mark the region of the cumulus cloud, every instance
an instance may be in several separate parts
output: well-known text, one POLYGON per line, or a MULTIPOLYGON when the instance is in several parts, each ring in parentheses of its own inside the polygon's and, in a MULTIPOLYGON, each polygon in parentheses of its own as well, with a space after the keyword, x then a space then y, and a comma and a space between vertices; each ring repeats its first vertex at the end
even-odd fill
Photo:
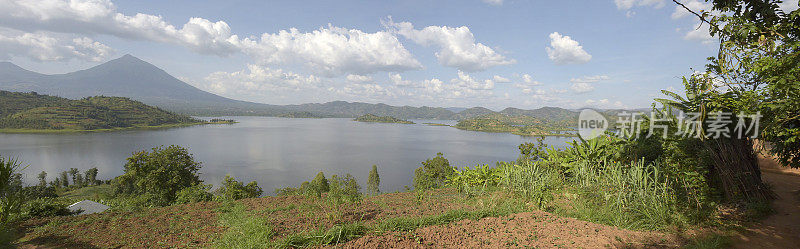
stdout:
POLYGON ((66 38, 53 36, 44 32, 28 33, 4 29, 0 29, 0 59, 9 59, 15 56, 21 56, 40 61, 63 61, 71 59, 76 59, 88 61, 102 61, 115 52, 114 50, 104 44, 85 37, 66 38))
POLYGON ((329 76, 336 76, 345 73, 352 73, 365 74, 380 71, 400 71, 421 69, 422 65, 405 49, 395 35, 385 31, 367 33, 359 30, 341 28, 330 26, 307 33, 303 33, 296 29, 284 30, 273 34, 265 33, 258 39, 247 38, 241 41, 244 52, 253 55, 260 63, 269 64, 301 64, 314 71, 329 76))
POLYGON ((579 43, 568 36, 563 36, 557 32, 554 32, 549 35, 550 41, 550 46, 545 48, 550 59, 559 65, 570 64, 584 64, 591 60, 592 56, 585 51, 579 43))
POLYGON ((713 42, 713 38, 710 34, 709 32, 709 28, 707 24, 699 23, 697 24, 697 28, 693 29, 685 34, 683 38, 686 40, 693 41, 698 41, 703 43, 704 44, 709 44, 713 42))
POLYGON ((390 77, 390 82, 398 86, 415 86, 414 82, 408 80, 404 80, 400 74, 391 74, 390 77))
POLYGON ((207 83, 202 88, 221 95, 248 95, 273 93, 277 91, 293 90, 297 91, 320 87, 320 78, 313 75, 306 76, 278 69, 273 69, 251 64, 244 70, 233 72, 216 72, 209 75, 204 79, 207 83))
POLYGON ((495 75, 492 79, 494 82, 499 83, 507 83, 511 82, 511 80, 507 78, 497 75, 495 75))
POLYGON ((586 83, 583 82, 579 83, 574 83, 570 88, 576 93, 584 93, 592 91, 596 88, 595 87, 589 83, 586 83))
POLYGON ((493 89, 495 84, 494 81, 489 79, 481 81, 477 80, 471 76, 464 72, 458 70, 458 77, 451 80, 454 85, 474 90, 489 90, 493 89))
POLYGON ((422 29, 415 29, 411 23, 407 22, 395 23, 390 19, 384 22, 384 26, 396 33, 423 46, 435 46, 440 49, 436 54, 437 59, 441 65, 457 68, 462 71, 472 72, 485 70, 491 67, 516 63, 514 59, 509 59, 498 53, 493 49, 481 43, 477 43, 473 34, 468 27, 429 26, 422 29))
POLYGON ((114 4, 108 0, 12 0, 0 5, 0 10, 6 14, 0 16, 0 22, 4 26, 15 29, 27 31, 45 30, 55 32, 87 34, 102 34, 131 39, 146 40, 176 44, 184 46, 199 52, 223 55, 231 54, 236 51, 238 36, 232 35, 229 25, 222 21, 213 22, 200 18, 192 18, 180 28, 170 25, 160 16, 138 13, 132 16, 125 15, 116 11, 114 4))
POLYGON ((371 76, 359 75, 354 74, 350 74, 346 76, 346 79, 351 82, 366 82, 371 81, 373 80, 371 76))
POLYGON ((623 10, 627 10, 632 8, 635 6, 651 6, 655 8, 660 8, 664 6, 664 0, 614 0, 615 3, 618 9, 623 10))
POLYGON ((523 74, 522 77, 523 82, 529 85, 538 85, 541 84, 537 81, 533 80, 533 77, 531 75, 527 74, 523 74))
POLYGON ((570 88, 576 93, 584 93, 592 91, 595 89, 593 83, 610 79, 610 77, 605 75, 597 75, 593 76, 585 76, 578 78, 573 78, 569 80, 572 84, 570 88))
POLYGON ((265 33, 257 37, 241 39, 231 32, 231 27, 224 21, 212 21, 198 17, 191 18, 180 27, 170 24, 161 16, 139 13, 132 15, 126 15, 117 11, 115 5, 109 0, 11 0, 0 3, 0 26, 27 32, 45 31, 62 33, 92 35, 108 35, 125 39, 144 40, 183 46, 200 53, 224 56, 242 52, 255 58, 260 65, 288 64, 295 63, 306 67, 326 76, 337 76, 350 73, 363 74, 380 71, 400 71, 421 69, 422 65, 406 50, 394 34, 386 31, 368 33, 360 30, 340 28, 329 25, 310 32, 301 32, 296 29, 283 30, 276 33, 265 33))

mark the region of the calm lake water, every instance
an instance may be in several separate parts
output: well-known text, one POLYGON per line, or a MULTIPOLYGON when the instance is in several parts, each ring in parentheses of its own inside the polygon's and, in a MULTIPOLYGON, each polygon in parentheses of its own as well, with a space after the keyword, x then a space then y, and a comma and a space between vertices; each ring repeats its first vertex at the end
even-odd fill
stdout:
MULTIPOLYGON (((451 127, 423 125, 423 121, 455 125, 455 121, 429 120, 413 120, 416 125, 396 124, 363 123, 345 119, 297 119, 262 117, 224 117, 235 119, 240 123, 229 125, 209 125, 159 130, 150 130, 70 134, 0 134, 0 156, 15 157, 29 167, 24 170, 27 183, 35 183, 38 172, 46 171, 50 182, 60 171, 75 167, 82 171, 94 167, 99 169, 98 179, 108 179, 122 174, 125 160, 133 151, 148 150, 155 146, 176 144, 187 148, 202 165, 201 178, 207 183, 218 185, 226 174, 248 182, 255 180, 270 196, 277 187, 295 186, 323 171, 326 175, 352 173, 364 187, 371 165, 377 164, 381 179, 381 191, 402 190, 405 185, 410 185, 414 169, 421 166, 421 162, 441 151, 452 165, 460 167, 514 160, 518 157, 517 145, 536 140, 510 134, 463 131, 451 127)), ((549 145, 563 147, 574 138, 549 137, 544 141, 549 145)))

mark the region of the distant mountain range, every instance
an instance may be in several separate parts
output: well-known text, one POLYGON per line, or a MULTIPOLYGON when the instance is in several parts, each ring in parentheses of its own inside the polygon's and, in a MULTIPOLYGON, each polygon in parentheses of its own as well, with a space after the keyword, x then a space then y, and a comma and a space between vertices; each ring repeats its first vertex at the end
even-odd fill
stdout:
MULTIPOLYGON (((69 73, 48 75, 29 71, 9 62, 0 62, 0 90, 23 92, 33 92, 74 99, 98 95, 126 97, 175 112, 191 115, 204 116, 231 115, 290 116, 296 113, 303 112, 322 117, 345 117, 352 118, 367 114, 396 117, 402 119, 464 119, 498 112, 481 107, 465 108, 452 107, 448 108, 432 107, 392 106, 380 103, 375 104, 339 101, 293 105, 273 105, 234 100, 203 91, 176 78, 156 66, 130 55, 126 55, 88 69, 69 73)), ((498 113, 509 115, 525 115, 555 122, 576 120, 579 112, 555 107, 544 107, 539 109, 529 110, 506 108, 498 113)))

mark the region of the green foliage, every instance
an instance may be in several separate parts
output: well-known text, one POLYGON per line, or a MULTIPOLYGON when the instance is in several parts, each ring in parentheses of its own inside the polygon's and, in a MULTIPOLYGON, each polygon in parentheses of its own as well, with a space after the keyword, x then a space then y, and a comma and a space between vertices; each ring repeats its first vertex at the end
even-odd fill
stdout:
POLYGON ((85 179, 87 183, 87 185, 96 185, 100 184, 100 181, 97 180, 98 169, 95 167, 90 169, 85 172, 85 179))
POLYGON ((515 116, 498 113, 493 113, 461 120, 453 127, 464 130, 490 132, 506 132, 526 136, 549 135, 557 135, 556 131, 563 131, 570 130, 567 125, 559 123, 552 123, 546 120, 528 116, 519 115, 515 116))
POLYGON ((380 187, 380 179, 377 168, 377 165, 373 165, 371 171, 370 169, 367 185, 367 192, 373 195, 379 194, 380 192, 379 185, 380 187))
POLYGON ((259 197, 263 194, 263 190, 258 186, 256 181, 253 181, 245 185, 243 182, 239 182, 229 175, 226 175, 219 189, 216 190, 216 193, 222 198, 226 200, 236 200, 248 198, 255 198, 259 197))
POLYGON ((24 215, 28 217, 43 217, 64 216, 74 214, 67 208, 68 204, 54 198, 39 198, 27 202, 22 210, 24 215))
POLYGON ((22 204, 24 203, 24 197, 20 193, 21 185, 20 176, 17 172, 23 169, 15 159, 0 157, 0 227, 5 227, 9 222, 11 217, 19 212, 22 204))
POLYGON ((190 117, 171 113, 127 98, 98 96, 85 98, 80 100, 71 100, 63 98, 35 94, 0 91, 0 128, 17 129, 28 129, 45 130, 49 129, 86 130, 154 126, 177 124, 197 123, 202 121, 190 117))
POLYGON ((427 159, 426 161, 422 162, 422 167, 416 169, 414 173, 413 184, 415 189, 421 190, 437 188, 445 186, 447 178, 455 173, 455 169, 451 167, 448 160, 444 158, 442 153, 437 153, 436 157, 427 159))
POLYGON ((209 192, 213 185, 198 184, 193 186, 182 189, 178 192, 174 204, 184 204, 200 202, 208 201, 212 201, 213 195, 209 192))
POLYGON ((366 122, 391 123, 411 124, 415 124, 413 122, 405 120, 399 119, 389 116, 378 116, 371 114, 367 114, 358 117, 353 121, 366 122))
POLYGON ((45 187, 47 186, 47 182, 46 179, 47 173, 44 171, 43 171, 38 174, 37 178, 39 181, 39 186, 45 187))
POLYGON ((330 185, 330 189, 327 195, 327 200, 333 204, 337 206, 344 203, 349 202, 357 202, 361 201, 362 197, 361 193, 359 192, 361 188, 358 184, 355 178, 351 174, 347 174, 343 177, 333 175, 329 181, 330 185))
POLYGON ((307 233, 295 234, 289 236, 273 245, 277 248, 298 248, 317 247, 325 245, 332 245, 346 242, 362 236, 367 232, 367 227, 360 223, 348 223, 344 224, 338 224, 326 230, 318 230, 307 233))
POLYGON ((329 183, 323 172, 319 172, 316 176, 310 183, 307 188, 312 192, 318 197, 323 193, 327 193, 330 189, 329 183))
POLYGON ((220 225, 228 229, 221 236, 213 241, 216 248, 266 248, 269 244, 271 240, 277 233, 267 219, 256 214, 249 212, 245 206, 239 203, 227 202, 222 205, 218 210, 221 214, 219 216, 219 221, 220 225))
POLYGON ((491 167, 488 165, 479 165, 472 169, 468 166, 460 170, 456 170, 454 174, 447 176, 447 181, 451 186, 455 186, 459 191, 466 192, 468 195, 474 192, 476 188, 485 189, 488 187, 494 187, 498 185, 501 179, 501 171, 497 168, 491 167))
POLYGON ((164 206, 173 203, 177 197, 177 193, 181 190, 201 183, 197 174, 201 163, 195 162, 191 154, 185 149, 179 146, 172 145, 166 148, 162 147, 153 148, 151 152, 145 151, 136 152, 129 158, 124 166, 124 174, 116 178, 113 182, 115 189, 115 194, 123 196, 136 196, 147 199, 147 203, 157 206, 164 206))

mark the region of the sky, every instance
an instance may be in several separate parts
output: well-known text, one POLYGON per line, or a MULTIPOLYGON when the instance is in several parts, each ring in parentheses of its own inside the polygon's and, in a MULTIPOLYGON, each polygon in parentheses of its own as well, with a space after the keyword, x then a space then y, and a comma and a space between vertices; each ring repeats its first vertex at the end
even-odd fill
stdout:
MULTIPOLYGON (((706 58, 716 53, 717 43, 695 17, 668 0, 631 0, 551 1, 529 0, 287 1, 194 1, 27 0, 0 0, 0 61, 10 61, 31 71, 52 74, 86 69, 128 53, 149 62, 193 86, 229 98, 269 104, 319 103, 337 100, 417 106, 458 107, 482 106, 497 110, 507 107, 531 109, 546 106, 570 108, 647 108, 663 89, 681 89, 681 77, 704 69, 706 58)), ((709 10, 710 4, 697 0, 679 0, 694 11, 709 10)), ((798 9, 798 0, 791 0, 779 5, 785 12, 798 9)))

